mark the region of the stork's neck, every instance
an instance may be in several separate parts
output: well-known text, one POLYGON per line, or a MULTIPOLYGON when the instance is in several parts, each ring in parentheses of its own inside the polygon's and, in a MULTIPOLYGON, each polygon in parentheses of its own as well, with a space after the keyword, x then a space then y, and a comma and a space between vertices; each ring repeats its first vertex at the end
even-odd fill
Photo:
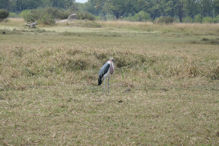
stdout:
POLYGON ((110 68, 110 73, 113 74, 114 70, 114 66, 113 61, 109 60, 110 68))

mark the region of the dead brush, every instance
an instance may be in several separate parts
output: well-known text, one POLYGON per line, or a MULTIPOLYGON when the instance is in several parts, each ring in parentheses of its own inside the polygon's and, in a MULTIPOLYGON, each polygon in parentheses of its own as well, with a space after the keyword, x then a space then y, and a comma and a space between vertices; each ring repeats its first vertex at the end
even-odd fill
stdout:
POLYGON ((169 65, 167 71, 170 77, 171 76, 179 76, 181 72, 181 69, 182 65, 180 64, 175 64, 173 65, 169 65))
POLYGON ((19 83, 15 82, 12 78, 8 77, 5 77, 4 75, 4 77, 0 75, 0 91, 16 90, 24 90, 26 88, 24 84, 19 83))
POLYGON ((151 61, 147 56, 136 54, 134 54, 130 52, 122 52, 118 53, 114 55, 116 66, 119 68, 131 68, 141 66, 145 63, 148 63, 146 62, 150 63, 151 61))
POLYGON ((14 55, 15 56, 22 57, 23 56, 25 52, 23 48, 21 47, 14 47, 16 48, 12 50, 12 52, 14 55))
POLYGON ((195 77, 201 74, 201 71, 196 62, 192 60, 188 60, 188 62, 187 60, 183 66, 183 68, 184 76, 193 77, 195 77))
POLYGON ((95 57, 91 55, 77 54, 73 56, 65 54, 63 55, 65 56, 63 56, 59 65, 59 67, 63 67, 64 68, 68 71, 87 70, 85 69, 92 68, 96 68, 98 63, 96 62, 98 62, 95 57), (95 62, 97 63, 94 63, 95 62))
POLYGON ((181 62, 180 60, 174 60, 175 62, 173 64, 168 67, 167 71, 170 75, 171 76, 185 77, 191 78, 192 77, 196 77, 200 75, 202 75, 202 71, 198 64, 196 60, 188 57, 187 56, 183 56, 185 57, 181 58, 181 62))
POLYGON ((68 60, 66 65, 68 66, 66 66, 67 68, 65 69, 73 71, 74 70, 84 70, 88 68, 89 64, 86 60, 82 59, 70 59, 68 60))
POLYGON ((78 54, 82 54, 85 53, 81 50, 74 50, 70 49, 72 50, 68 50, 66 53, 70 55, 74 55, 73 56, 78 54))
POLYGON ((186 77, 191 78, 199 76, 203 76, 204 73, 203 72, 201 67, 200 67, 195 59, 193 59, 186 57, 178 58, 170 57, 166 57, 162 56, 157 58, 157 62, 153 63, 152 65, 148 66, 148 72, 150 72, 150 77, 156 76, 165 77, 175 77, 184 78, 186 77))
POLYGON ((219 66, 217 66, 217 67, 211 70, 210 72, 210 76, 212 80, 219 80, 219 66))
POLYGON ((108 58, 107 53, 100 53, 94 52, 94 56, 99 60, 102 61, 106 61, 108 58))

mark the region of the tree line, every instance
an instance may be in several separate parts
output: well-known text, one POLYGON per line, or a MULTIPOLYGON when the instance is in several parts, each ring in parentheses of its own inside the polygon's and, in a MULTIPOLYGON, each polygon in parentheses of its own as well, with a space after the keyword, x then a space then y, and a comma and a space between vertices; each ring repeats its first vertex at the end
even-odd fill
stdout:
POLYGON ((76 11, 85 11, 97 16, 101 19, 123 19, 137 21, 141 21, 154 20, 160 17, 170 17, 181 22, 186 21, 192 21, 194 20, 201 23, 203 19, 209 19, 218 18, 219 22, 219 0, 90 0, 84 4, 78 4, 73 0, 0 0, 0 9, 6 9, 12 12, 18 13, 24 10, 29 9, 33 9, 50 7, 54 7, 67 10, 70 9, 76 11))
POLYGON ((70 8, 74 6, 75 0, 0 0, 0 9, 6 9, 13 12, 20 12, 27 9, 33 9, 47 7, 54 7, 66 9, 70 8))
POLYGON ((164 16, 168 16, 174 18, 178 18, 179 21, 182 22, 184 18, 191 19, 195 19, 193 18, 198 17, 201 19, 205 17, 211 17, 213 18, 219 15, 219 0, 89 0, 89 1, 86 5, 87 10, 92 13, 96 15, 101 15, 104 17, 109 16, 113 16, 117 19, 130 17, 142 15, 149 19, 149 18, 153 20, 159 17, 164 16))

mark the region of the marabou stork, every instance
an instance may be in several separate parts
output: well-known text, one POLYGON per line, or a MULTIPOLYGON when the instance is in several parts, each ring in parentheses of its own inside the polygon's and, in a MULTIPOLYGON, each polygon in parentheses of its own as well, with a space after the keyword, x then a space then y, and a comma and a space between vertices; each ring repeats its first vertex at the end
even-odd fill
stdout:
POLYGON ((112 58, 110 58, 101 68, 99 72, 98 85, 101 85, 104 80, 104 92, 105 90, 105 79, 108 78, 108 94, 109 92, 109 80, 111 75, 113 74, 114 70, 114 59, 112 58))

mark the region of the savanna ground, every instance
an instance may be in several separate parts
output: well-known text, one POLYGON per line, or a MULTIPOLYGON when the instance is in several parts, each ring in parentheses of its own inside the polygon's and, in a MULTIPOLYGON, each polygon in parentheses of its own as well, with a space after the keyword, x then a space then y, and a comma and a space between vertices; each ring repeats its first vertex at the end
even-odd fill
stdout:
POLYGON ((58 23, 55 27, 39 26, 35 29, 28 29, 22 19, 10 19, 0 23, 0 145, 165 145, 219 145, 219 24, 183 24, 161 25, 147 23, 121 22, 96 22, 82 21, 58 23), (97 86, 97 80, 98 72, 102 64, 112 55, 115 60, 116 68, 115 73, 111 79, 111 90, 109 95, 104 94, 101 86, 97 86))

